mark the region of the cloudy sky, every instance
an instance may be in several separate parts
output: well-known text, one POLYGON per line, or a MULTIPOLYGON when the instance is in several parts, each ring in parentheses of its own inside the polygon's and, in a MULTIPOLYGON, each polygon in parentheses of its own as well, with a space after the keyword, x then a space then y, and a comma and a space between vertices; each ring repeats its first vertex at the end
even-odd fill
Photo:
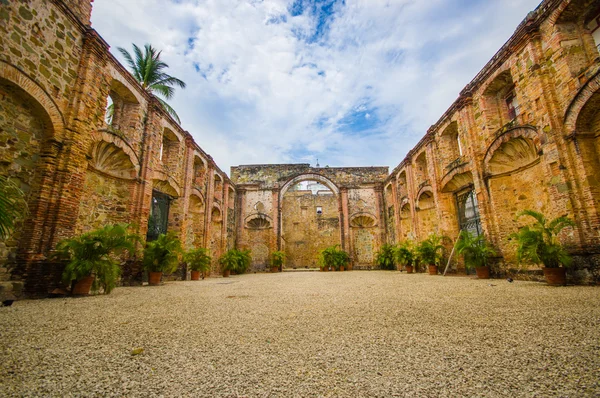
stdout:
POLYGON ((335 166, 396 166, 457 97, 459 92, 477 73, 510 36, 525 16, 539 4, 539 0, 94 0, 93 26, 111 46, 111 51, 122 61, 116 47, 131 49, 131 43, 150 43, 163 51, 163 58, 170 66, 170 73, 189 84, 171 102, 182 120, 182 125, 227 173, 231 165, 267 163, 305 163, 335 166))

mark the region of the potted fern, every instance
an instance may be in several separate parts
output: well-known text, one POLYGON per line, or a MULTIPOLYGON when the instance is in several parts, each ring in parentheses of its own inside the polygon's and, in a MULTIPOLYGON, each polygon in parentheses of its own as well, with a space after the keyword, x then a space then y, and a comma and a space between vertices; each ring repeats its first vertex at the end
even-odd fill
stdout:
POLYGON ((429 275, 438 275, 438 266, 443 257, 443 253, 445 249, 442 243, 445 237, 434 233, 424 240, 418 245, 417 250, 420 261, 428 265, 428 269, 429 275))
POLYGON ((395 257, 396 248, 394 245, 388 244, 384 244, 378 252, 376 253, 375 260, 376 265, 380 267, 380 269, 385 270, 396 270, 396 255, 395 257))
POLYGON ((109 225, 97 230, 82 234, 78 236, 62 240, 58 243, 55 256, 60 259, 68 260, 62 276, 63 282, 71 287, 71 295, 88 295, 91 289, 95 291, 102 287, 105 294, 109 294, 115 287, 121 272, 117 256, 124 251, 135 252, 135 243, 139 241, 139 237, 128 232, 128 224, 117 224, 109 225))
POLYGON ((403 244, 396 248, 395 253, 396 260, 398 264, 403 265, 408 273, 413 273, 414 268, 414 264, 416 260, 416 256, 414 244, 413 245, 412 241, 407 240, 403 244))
POLYGON ((251 251, 249 250, 230 249, 219 258, 219 262, 221 266, 223 274, 223 277, 229 277, 232 271, 238 274, 244 274, 250 266, 252 260, 251 255, 251 251))
POLYGON ((148 283, 152 286, 156 286, 160 284, 163 273, 169 274, 175 271, 179 264, 179 260, 182 249, 181 243, 174 233, 170 232, 166 234, 162 234, 155 240, 147 243, 143 255, 143 263, 144 269, 148 271, 148 283))
POLYGON ((511 234, 510 238, 517 242, 517 257, 519 262, 523 261, 534 264, 543 264, 543 270, 546 281, 550 285, 566 285, 566 267, 570 266, 572 262, 572 258, 561 243, 558 238, 559 233, 565 228, 570 227, 574 227, 575 223, 569 218, 565 216, 558 217, 550 221, 541 213, 531 210, 525 210, 517 213, 517 219, 526 216, 533 218, 534 222, 530 225, 521 228, 518 232, 511 234))
POLYGON ((349 264, 350 260, 349 254, 340 248, 338 244, 327 248, 322 251, 320 255, 319 261, 320 267, 326 271, 330 269, 340 271, 344 271, 346 266, 349 264))
POLYGON ((188 265, 191 269, 191 281, 198 281, 200 278, 200 274, 202 274, 202 280, 210 268, 212 258, 208 254, 208 250, 204 248, 198 248, 187 251, 184 255, 183 259, 188 265))
POLYGON ((496 254, 495 250, 490 245, 483 235, 476 236, 468 231, 463 230, 460 234, 456 246, 457 253, 463 256, 465 263, 465 268, 470 269, 475 268, 478 279, 490 279, 490 268, 487 262, 488 258, 496 254))
POLYGON ((274 251, 271 255, 271 272, 276 273, 274 272, 278 272, 283 269, 282 268, 284 264, 286 255, 285 256, 285 252, 281 251, 274 251))

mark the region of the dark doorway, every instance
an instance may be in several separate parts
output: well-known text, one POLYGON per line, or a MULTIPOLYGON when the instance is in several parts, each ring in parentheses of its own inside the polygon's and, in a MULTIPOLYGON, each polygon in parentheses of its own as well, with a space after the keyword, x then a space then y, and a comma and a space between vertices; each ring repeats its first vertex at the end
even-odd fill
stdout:
POLYGON ((461 231, 464 230, 469 232, 475 236, 478 236, 482 234, 482 230, 481 225, 477 199, 474 191, 471 187, 470 189, 459 193, 456 196, 458 212, 459 227, 461 231))
POLYGON ((170 204, 172 200, 170 196, 158 191, 153 191, 150 213, 148 224, 147 241, 152 241, 157 239, 159 235, 167 233, 170 204))

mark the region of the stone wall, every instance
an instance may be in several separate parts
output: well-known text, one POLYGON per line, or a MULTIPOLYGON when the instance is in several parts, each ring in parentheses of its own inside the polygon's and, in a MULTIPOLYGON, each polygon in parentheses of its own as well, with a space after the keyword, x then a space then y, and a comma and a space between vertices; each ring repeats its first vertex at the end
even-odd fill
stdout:
POLYGON ((480 217, 480 227, 504 257, 498 272, 515 267, 515 248, 507 236, 529 220, 514 218, 517 212, 524 209, 540 211, 550 218, 566 214, 576 221, 577 228, 565 232, 560 239, 578 256, 577 267, 571 274, 577 282, 600 282, 600 271, 597 266, 600 249, 600 226, 598 214, 599 183, 596 176, 599 164, 598 127, 600 96, 600 56, 586 23, 600 12, 596 2, 583 0, 546 0, 522 22, 505 45, 462 92, 460 96, 386 180, 386 188, 391 187, 392 199, 386 198, 386 206, 394 205, 395 220, 389 217, 388 222, 394 222, 396 242, 407 238, 422 239, 432 232, 441 232, 455 239, 460 229, 457 197, 469 190, 475 191, 480 217), (433 206, 425 210, 421 204, 424 200, 433 206))
POLYGON ((290 267, 311 267, 316 265, 316 259, 321 249, 334 244, 339 244, 351 255, 353 264, 359 267, 373 267, 372 256, 385 240, 385 227, 382 182, 389 172, 386 167, 344 168, 312 168, 307 163, 286 165, 255 165, 232 167, 231 176, 238 190, 238 212, 237 245, 260 253, 260 261, 255 259, 254 270, 265 269, 266 259, 274 250, 286 250, 290 267), (288 191, 301 181, 316 181, 328 187, 334 195, 323 197, 288 191), (322 204, 324 215, 318 217, 314 209, 322 204))
POLYGON ((338 200, 334 194, 322 195, 317 195, 309 191, 289 191, 283 196, 282 211, 282 234, 283 248, 286 254, 286 268, 317 268, 319 255, 322 250, 328 247, 340 244, 340 226, 338 200), (317 212, 318 207, 321 212, 317 212))
MULTIPOLYGON (((235 212, 235 194, 224 197, 225 188, 235 190, 228 177, 198 145, 162 108, 111 55, 108 46, 89 25, 91 0, 34 0, 4 2, 0 9, 0 172, 18 182, 26 193, 29 211, 26 221, 18 227, 9 241, 0 243, 0 282, 10 279, 25 282, 25 293, 30 296, 42 296, 59 286, 62 265, 49 261, 58 240, 116 222, 129 222, 142 238, 146 236, 153 192, 163 193, 172 198, 167 230, 175 231, 189 249, 194 246, 211 247, 218 256, 225 248, 235 212), (114 106, 114 116, 107 122, 106 111, 110 99, 114 106), (216 209, 225 209, 215 220, 211 218, 216 209)), ((124 275, 124 279, 131 280, 131 275, 124 275)))

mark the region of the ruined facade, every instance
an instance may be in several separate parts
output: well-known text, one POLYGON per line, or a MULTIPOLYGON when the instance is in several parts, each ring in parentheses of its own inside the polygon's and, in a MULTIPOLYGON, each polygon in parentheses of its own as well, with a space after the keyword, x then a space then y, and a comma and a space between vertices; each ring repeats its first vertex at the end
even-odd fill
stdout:
MULTIPOLYGON (((338 244, 352 255, 354 269, 373 266, 373 254, 385 240, 385 226, 383 208, 382 184, 388 173, 388 167, 326 168, 313 168, 306 164, 290 165, 259 165, 232 167, 231 178, 235 182, 238 194, 237 218, 238 222, 237 243, 238 247, 249 248, 254 253, 270 253, 276 250, 286 251, 290 267, 315 267, 319 251, 328 246, 338 244), (328 188, 331 194, 314 196, 310 191, 289 191, 302 181, 315 181, 328 188)), ((260 256, 260 260, 255 257, 255 267, 263 269, 268 266, 268 256, 260 256)))
POLYGON ((600 57, 599 2, 590 0, 546 0, 520 24, 511 38, 463 91, 460 96, 386 180, 384 188, 387 220, 392 242, 408 237, 419 240, 435 230, 456 238, 460 228, 486 233, 501 255, 500 270, 515 265, 514 247, 507 237, 523 223, 515 219, 515 214, 524 208, 539 211, 551 218, 566 214, 577 222, 577 228, 563 234, 562 239, 576 256, 576 269, 572 274, 582 281, 599 280, 600 244, 600 184, 597 176, 600 169, 600 57))
MULTIPOLYGON (((352 255, 354 268, 373 267, 373 253, 385 242, 396 243, 408 238, 418 240, 436 231, 455 238, 461 228, 486 234, 499 250, 499 271, 514 265, 514 249, 506 237, 520 225, 514 214, 525 208, 541 211, 549 217, 568 214, 578 226, 561 236, 577 259, 573 275, 583 282, 600 281, 600 59, 600 5, 594 0, 546 0, 520 24, 511 38, 464 90, 448 110, 390 175, 387 168, 312 168, 308 165, 239 166, 231 169, 231 180, 218 166, 110 54, 108 46, 90 26, 91 0, 18 0, 0 3, 0 173, 16 181, 25 193, 30 212, 7 242, 0 242, 0 286, 9 289, 23 281, 28 295, 43 295, 59 285, 61 266, 50 258, 58 240, 114 222, 130 222, 141 236, 151 238, 164 231, 175 231, 187 247, 208 247, 215 259, 229 247, 252 248, 255 270, 264 269, 273 250, 286 250, 293 266, 312 266, 321 244, 339 244, 352 255), (332 192, 321 196, 289 189, 302 181, 318 181, 332 192), (114 116, 107 122, 107 103, 114 104, 114 116)), ((136 280, 140 271, 132 264, 129 274, 136 280)))
POLYGON ((162 108, 109 52, 109 47, 90 26, 91 2, 82 0, 5 1, 0 6, 0 172, 17 182, 26 194, 30 214, 18 227, 10 240, 2 243, 0 280, 25 280, 25 290, 29 295, 45 294, 59 284, 61 265, 52 263, 51 252, 60 239, 111 223, 126 222, 135 226, 135 232, 144 237, 166 230, 176 232, 188 248, 194 245, 210 247, 216 257, 233 243, 233 212, 235 189, 229 178, 200 147, 162 108), (108 101, 114 103, 114 116, 107 123, 106 112, 108 101))

